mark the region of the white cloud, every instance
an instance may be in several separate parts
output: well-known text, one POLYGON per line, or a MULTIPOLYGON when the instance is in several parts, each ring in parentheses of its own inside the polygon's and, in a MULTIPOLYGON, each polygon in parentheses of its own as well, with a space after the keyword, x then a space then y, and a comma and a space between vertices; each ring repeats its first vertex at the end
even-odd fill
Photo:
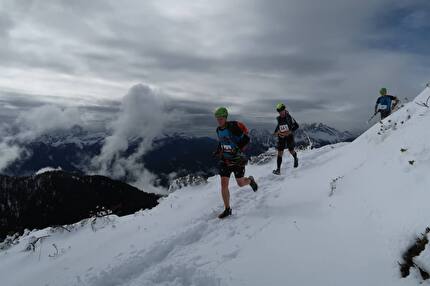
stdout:
POLYGON ((166 98, 159 92, 143 84, 139 84, 132 87, 122 100, 120 112, 117 119, 110 125, 111 135, 106 139, 100 155, 92 159, 93 168, 99 173, 117 178, 130 177, 131 183, 140 187, 149 187, 150 175, 145 169, 141 159, 144 154, 150 149, 154 138, 163 133, 167 123, 173 118, 171 114, 167 112, 165 105, 166 98), (130 142, 134 140, 140 140, 137 150, 129 156, 125 158, 124 153, 129 147, 130 142))
POLYGON ((5 168, 11 163, 18 159, 20 156, 22 149, 15 145, 10 145, 9 143, 5 142, 0 142, 0 171, 1 171, 5 168))
POLYGON ((10 164, 26 155, 27 151, 23 146, 40 136, 58 130, 66 130, 77 124, 82 126, 84 122, 81 119, 81 113, 78 108, 72 107, 61 108, 53 105, 44 105, 39 107, 35 107, 27 111, 21 111, 12 126, 0 125, 0 133, 2 136, 0 140, 0 172, 10 164))
MULTIPOLYGON (((146 169, 142 162, 142 156, 151 148, 154 138, 165 133, 169 123, 178 118, 173 108, 166 109, 167 96, 159 91, 146 85, 138 84, 131 88, 121 101, 120 110, 115 120, 106 123, 111 135, 106 138, 100 154, 92 159, 92 166, 88 166, 88 171, 106 175, 118 179, 125 179, 128 183, 152 192, 162 192, 164 190, 151 186, 157 178, 146 169), (138 142, 137 148, 133 154, 125 155, 132 142, 138 142)), ((62 108, 55 105, 43 105, 36 107, 32 107, 25 111, 21 111, 14 123, 10 126, 4 124, 0 125, 0 133, 4 135, 0 141, 0 170, 4 169, 11 163, 27 154, 23 146, 42 135, 57 131, 70 129, 75 125, 84 126, 88 123, 82 119, 86 116, 79 107, 66 107, 62 108)))
POLYGON ((81 114, 78 108, 72 107, 61 108, 57 106, 49 105, 38 107, 36 107, 24 113, 21 113, 17 119, 16 124, 21 129, 16 138, 20 141, 27 141, 32 140, 43 134, 58 130, 65 130, 69 129, 75 125, 82 125, 81 114))

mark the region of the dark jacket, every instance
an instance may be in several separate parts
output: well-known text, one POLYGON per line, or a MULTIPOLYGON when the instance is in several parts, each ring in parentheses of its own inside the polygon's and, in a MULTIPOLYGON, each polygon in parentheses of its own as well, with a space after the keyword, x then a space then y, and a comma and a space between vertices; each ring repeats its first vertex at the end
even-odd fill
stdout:
POLYGON ((375 113, 379 112, 386 113, 390 114, 393 108, 397 105, 398 101, 397 97, 390 95, 386 95, 384 96, 380 96, 377 100, 375 106, 375 113), (394 105, 392 104, 394 101, 394 105))
POLYGON ((286 131, 291 131, 292 135, 299 127, 299 126, 295 119, 287 112, 286 116, 284 117, 278 116, 277 119, 277 125, 275 129, 274 133, 277 133, 279 131, 283 132, 286 131))

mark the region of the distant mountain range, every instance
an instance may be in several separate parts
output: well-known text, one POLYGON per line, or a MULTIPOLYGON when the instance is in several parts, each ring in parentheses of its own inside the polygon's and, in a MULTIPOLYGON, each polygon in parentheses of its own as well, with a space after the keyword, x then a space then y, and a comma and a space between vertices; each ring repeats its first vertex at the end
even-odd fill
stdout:
MULTIPOLYGON (((333 128, 321 123, 314 123, 310 124, 302 124, 299 129, 295 133, 295 140, 298 147, 305 147, 318 148, 330 144, 341 142, 348 142, 353 141, 356 137, 351 133, 347 131, 339 131, 333 128)), ((274 147, 277 143, 277 138, 271 134, 273 133, 263 129, 257 130, 253 129, 250 133, 253 139, 253 143, 257 146, 274 147)))
MULTIPOLYGON (((83 174, 92 158, 100 153, 102 147, 107 134, 103 132, 90 132, 79 126, 75 126, 69 130, 46 134, 29 143, 24 146, 28 152, 27 156, 15 162, 3 171, 4 174, 14 176, 26 176, 31 175, 43 168, 47 167, 60 168, 65 171, 83 174)), ((192 175, 207 177, 216 174, 217 161, 211 155, 217 145, 216 139, 207 137, 192 137, 177 133, 156 139, 153 143, 153 148, 146 153, 142 159, 146 169, 155 174, 158 178, 156 184, 167 188, 172 180, 183 176, 192 175)), ((296 142, 299 147, 311 146, 315 148, 334 143, 353 140, 354 136, 348 132, 342 132, 320 123, 304 124, 296 131, 296 142)), ((254 130, 250 130, 251 143, 248 147, 247 152, 249 156, 256 156, 268 150, 268 148, 276 146, 276 137, 266 130, 254 130)), ((133 142, 127 151, 128 155, 135 150, 138 142, 133 142)))

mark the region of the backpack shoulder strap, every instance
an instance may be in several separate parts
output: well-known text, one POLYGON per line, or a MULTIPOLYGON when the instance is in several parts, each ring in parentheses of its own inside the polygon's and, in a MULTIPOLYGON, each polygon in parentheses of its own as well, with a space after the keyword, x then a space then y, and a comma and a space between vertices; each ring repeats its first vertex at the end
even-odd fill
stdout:
POLYGON ((246 145, 250 142, 250 139, 248 135, 247 136, 248 130, 244 124, 240 122, 236 121, 231 121, 227 127, 228 127, 232 135, 237 136, 238 140, 237 145, 242 151, 246 145))
POLYGON ((240 122, 237 122, 237 126, 240 128, 243 133, 243 134, 248 135, 249 131, 249 130, 244 123, 240 122))
POLYGON ((244 135, 248 135, 249 131, 247 127, 246 127, 244 123, 237 121, 230 121, 229 123, 228 121, 228 126, 227 126, 232 133, 233 135, 238 136, 244 135))
POLYGON ((236 136, 240 136, 242 133, 239 127, 238 126, 238 122, 236 121, 231 121, 227 122, 227 128, 231 133, 232 135, 236 136))

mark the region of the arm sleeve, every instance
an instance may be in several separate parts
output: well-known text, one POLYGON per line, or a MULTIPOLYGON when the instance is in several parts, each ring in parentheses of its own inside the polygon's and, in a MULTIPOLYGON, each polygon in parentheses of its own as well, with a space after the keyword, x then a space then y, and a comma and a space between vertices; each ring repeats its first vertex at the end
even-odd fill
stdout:
POLYGON ((221 151, 221 144, 219 141, 216 148, 216 151, 214 152, 218 152, 217 153, 221 151))
POLYGON ((277 122, 276 129, 275 127, 274 133, 277 133, 279 130, 279 122, 277 118, 277 122))
POLYGON ((292 117, 291 116, 292 120, 292 125, 293 125, 291 130, 294 132, 299 128, 299 126, 295 119, 292 117))
POLYGON ((242 131, 243 130, 239 127, 237 122, 231 122, 231 124, 230 129, 233 135, 238 137, 238 141, 237 141, 236 145, 241 149, 247 145, 250 141, 250 137, 242 131))
MULTIPOLYGON (((216 148, 214 152, 215 153, 216 153, 220 152, 221 148, 221 142, 220 144, 219 140, 216 148)), ((218 127, 216 130, 217 137, 218 139, 218 127)))
POLYGON ((377 108, 380 101, 380 98, 378 98, 375 104, 375 112, 377 112, 377 108))
POLYGON ((290 131, 293 131, 294 124, 294 120, 290 114, 288 112, 287 114, 287 124, 290 131))
POLYGON ((245 134, 244 133, 238 142, 237 145, 240 149, 243 149, 250 141, 250 137, 247 135, 245 134))
POLYGON ((399 104, 400 100, 395 96, 393 96, 394 106, 398 106, 396 105, 399 104))

